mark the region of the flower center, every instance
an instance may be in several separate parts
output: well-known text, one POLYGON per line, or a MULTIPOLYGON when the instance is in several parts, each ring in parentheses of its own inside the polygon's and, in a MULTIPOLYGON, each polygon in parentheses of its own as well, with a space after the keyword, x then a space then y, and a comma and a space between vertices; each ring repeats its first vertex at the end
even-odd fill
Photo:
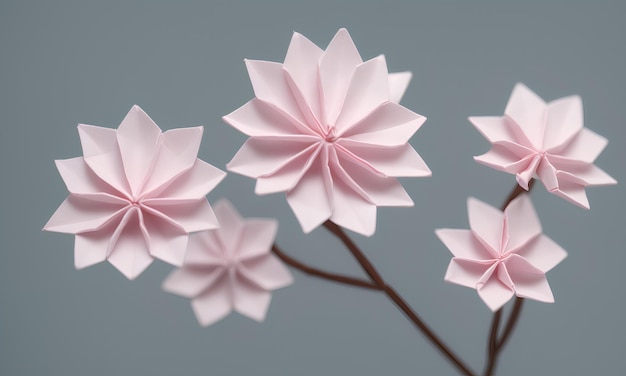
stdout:
POLYGON ((324 136, 324 140, 328 143, 332 143, 336 141, 337 139, 335 132, 335 128, 333 127, 332 126, 324 136))

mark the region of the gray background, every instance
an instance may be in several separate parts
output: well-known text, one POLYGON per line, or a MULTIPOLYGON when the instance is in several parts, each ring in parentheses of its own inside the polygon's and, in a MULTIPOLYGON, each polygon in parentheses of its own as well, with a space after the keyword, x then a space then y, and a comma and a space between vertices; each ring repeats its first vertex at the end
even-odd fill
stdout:
MULTIPOLYGON (((209 329, 198 326, 188 300, 160 291, 160 283, 172 268, 157 261, 139 278, 131 283, 106 262, 78 272, 73 269, 73 236, 39 231, 67 194, 52 160, 82 155, 75 124, 80 122, 115 128, 132 105, 139 104, 163 128, 206 125, 200 157, 222 169, 246 138, 221 122, 221 117, 253 97, 242 58, 282 61, 294 29, 324 48, 339 27, 347 27, 365 59, 385 53, 391 71, 412 70, 415 76, 402 104, 430 118, 411 141, 432 169, 434 177, 402 180, 416 204, 412 209, 379 209, 378 232, 370 239, 351 234, 384 275, 474 369, 482 369, 491 313, 473 291, 442 281, 451 255, 432 233, 438 227, 467 228, 465 201, 469 194, 498 207, 514 184, 514 177, 477 164, 472 159, 490 146, 466 120, 467 115, 500 115, 515 83, 520 80, 548 100, 576 93, 584 98, 586 126, 611 140, 596 164, 625 183, 625 8, 619 3, 544 2, 429 4, 312 1, 304 3, 252 2, 53 2, 1 1, 0 6, 0 219, 0 375, 357 375, 454 374, 454 370, 382 295, 313 279, 294 270, 295 285, 274 293, 267 319, 262 325, 234 313, 209 329)), ((504 375, 625 374, 626 331, 624 323, 625 205, 623 185, 588 189, 592 210, 588 212, 547 193, 540 185, 532 195, 546 233, 570 252, 568 259, 548 274, 557 304, 527 303, 516 333, 501 360, 499 371, 504 375)), ((342 247, 321 228, 304 236, 281 194, 256 198, 252 179, 231 175, 208 197, 212 201, 227 195, 244 215, 280 218, 279 244, 291 254, 320 267, 359 276, 361 272, 342 247)))

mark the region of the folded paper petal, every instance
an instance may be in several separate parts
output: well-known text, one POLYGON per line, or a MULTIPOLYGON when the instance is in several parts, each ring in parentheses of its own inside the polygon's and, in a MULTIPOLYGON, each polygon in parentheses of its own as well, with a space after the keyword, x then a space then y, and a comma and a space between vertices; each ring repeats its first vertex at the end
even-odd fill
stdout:
POLYGON ((250 137, 227 165, 228 170, 257 179, 255 193, 262 195, 272 193, 285 192, 288 201, 304 232, 309 232, 327 220, 338 221, 355 231, 369 236, 375 230, 376 206, 410 206, 413 202, 396 179, 389 177, 404 176, 431 176, 430 169, 408 142, 426 119, 398 104, 411 78, 410 71, 389 75, 384 55, 363 62, 348 32, 341 28, 324 51, 300 34, 293 34, 284 63, 245 60, 256 98, 224 117, 224 121, 250 137))
POLYGON ((188 241, 188 233, 217 227, 218 223, 205 197, 224 177, 225 173, 197 158, 203 127, 173 129, 164 133, 140 107, 133 106, 117 130, 82 124, 78 126, 84 157, 56 161, 57 167, 70 193, 45 226, 44 230, 76 234, 75 253, 75 266, 81 269, 107 259, 129 279, 134 279, 149 266, 154 257, 174 265, 182 265, 188 241))
POLYGON ((271 291, 291 284, 293 280, 290 272, 282 262, 270 252, 277 229, 277 221, 267 219, 243 219, 228 200, 222 200, 215 204, 215 214, 221 224, 220 228, 191 234, 184 263, 180 268, 172 272, 163 283, 163 290, 192 299, 192 306, 200 324, 204 326, 209 325, 219 320, 234 310, 257 321, 264 319, 271 300, 271 291))

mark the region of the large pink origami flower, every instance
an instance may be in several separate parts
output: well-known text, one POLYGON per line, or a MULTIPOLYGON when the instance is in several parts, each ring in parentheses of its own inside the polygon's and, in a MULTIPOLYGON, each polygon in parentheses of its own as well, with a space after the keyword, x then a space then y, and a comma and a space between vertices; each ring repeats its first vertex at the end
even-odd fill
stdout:
POLYGON ((520 186, 527 190, 529 181, 536 175, 550 192, 588 210, 589 204, 584 187, 616 184, 615 180, 605 172, 593 164, 608 142, 605 138, 583 127, 583 117, 582 102, 580 96, 570 96, 546 103, 532 91, 519 82, 515 87, 508 102, 503 117, 469 117, 470 121, 494 146, 485 154, 475 158, 478 162, 502 171, 516 174, 516 179, 520 186))
POLYGON ((57 160, 56 165, 70 193, 45 226, 43 230, 75 234, 75 266, 79 269, 107 260, 129 279, 134 279, 148 267, 155 257, 174 265, 182 265, 188 239, 188 233, 217 227, 218 223, 205 197, 225 176, 224 172, 196 158, 203 131, 202 127, 176 129, 163 132, 141 108, 133 106, 117 130, 89 125, 78 126, 84 156, 65 160, 57 160))
POLYGON ((277 221, 269 219, 242 219, 227 199, 214 204, 216 215, 221 225, 219 229, 204 231, 191 235, 184 265, 170 274, 163 283, 163 290, 192 299, 192 307, 201 326, 208 326, 220 320, 234 310, 257 321, 264 321, 271 299, 271 291, 291 284, 293 280, 290 272, 277 257, 270 253, 277 229, 277 221))
POLYGON ((284 63, 245 60, 256 98, 225 117, 225 121, 250 137, 227 166, 230 171, 258 179, 255 190, 258 195, 286 191, 287 200, 306 233, 329 219, 339 225, 368 236, 375 232, 377 206, 412 206, 413 202, 395 177, 402 176, 428 176, 432 173, 408 141, 423 123, 425 118, 397 104, 405 90, 411 77, 410 73, 388 74, 385 59, 381 56, 363 62, 347 31, 341 28, 324 51, 300 34, 294 33, 284 63))
POLYGON ((474 198, 468 199, 469 222, 471 230, 457 229, 437 229, 436 233, 440 240, 444 243, 454 256, 450 263, 445 276, 446 281, 476 289, 482 299, 492 311, 498 310, 515 294, 520 297, 553 303, 554 299, 546 278, 544 274, 562 261, 568 253, 543 234, 537 215, 528 195, 524 194, 512 201, 503 212, 474 198))

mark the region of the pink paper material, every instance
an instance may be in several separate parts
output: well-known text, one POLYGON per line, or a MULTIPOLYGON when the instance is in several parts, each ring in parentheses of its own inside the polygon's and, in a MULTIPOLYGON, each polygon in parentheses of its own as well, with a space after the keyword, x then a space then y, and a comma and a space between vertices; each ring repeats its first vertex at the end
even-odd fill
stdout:
POLYGON ((134 279, 148 267, 155 257, 173 265, 182 265, 189 233, 218 227, 218 223, 205 197, 225 176, 224 172, 196 158, 203 131, 202 127, 175 129, 163 132, 141 108, 133 106, 117 130, 89 125, 80 124, 78 128, 84 156, 65 160, 57 160, 56 165, 70 193, 45 226, 43 230, 75 234, 75 267, 79 269, 107 260, 129 279, 134 279))
POLYGON ((552 292, 544 274, 562 261, 567 255, 566 251, 542 233, 541 225, 531 201, 527 194, 523 194, 511 202, 503 212, 474 198, 468 198, 469 221, 471 230, 457 229, 439 229, 435 231, 437 235, 454 256, 450 263, 445 276, 445 281, 476 289, 480 297, 492 311, 499 310, 513 295, 545 302, 554 302, 552 292))
POLYGON ((234 310, 257 321, 264 321, 271 299, 270 291, 290 285, 293 280, 290 272, 279 259, 270 252, 278 227, 277 221, 269 219, 242 218, 229 201, 224 199, 214 205, 216 215, 221 225, 218 229, 191 234, 184 265, 170 274, 163 283, 163 290, 192 299, 192 307, 201 326, 208 326, 220 320, 234 310))
POLYGON ((469 117, 470 122, 494 145, 486 154, 474 158, 478 162, 496 169, 514 174, 519 185, 527 190, 529 181, 535 176, 540 179, 548 191, 581 207, 589 209, 589 204, 585 191, 586 186, 612 185, 618 183, 611 176, 593 164, 608 142, 605 138, 583 127, 583 115, 582 102, 580 96, 569 96, 547 103, 520 82, 515 86, 502 117, 469 117))
POLYGON ((408 141, 426 119, 398 104, 411 78, 408 72, 388 74, 385 58, 381 56, 363 62, 348 32, 341 28, 324 51, 299 33, 294 33, 284 63, 245 60, 256 97, 224 118, 226 122, 250 137, 227 166, 228 170, 257 179, 255 192, 259 195, 286 191, 287 200, 306 234, 329 219, 339 225, 367 236, 376 232, 376 206, 412 206, 413 202, 396 178, 400 176, 430 176, 432 173, 408 141))

